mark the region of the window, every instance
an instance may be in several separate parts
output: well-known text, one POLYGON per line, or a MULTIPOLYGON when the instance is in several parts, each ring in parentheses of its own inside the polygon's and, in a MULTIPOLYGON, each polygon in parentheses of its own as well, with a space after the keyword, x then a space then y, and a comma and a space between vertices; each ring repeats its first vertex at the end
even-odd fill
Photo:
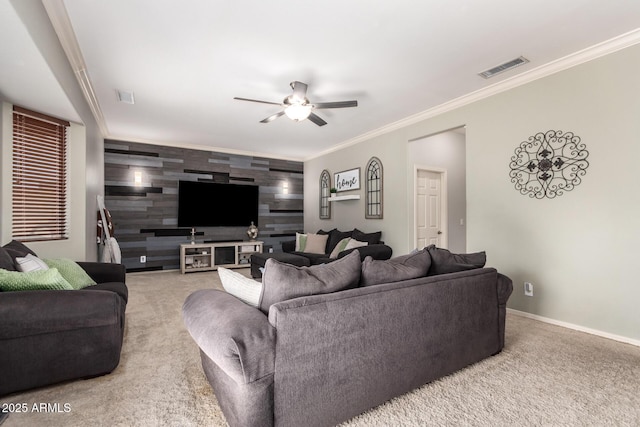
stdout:
POLYGON ((331 189, 331 180, 329 172, 327 170, 323 170, 320 177, 320 210, 319 215, 320 219, 331 219, 331 208, 329 202, 329 198, 331 195, 330 191, 331 189))
POLYGON ((369 161, 366 167, 366 199, 365 208, 366 206, 365 218, 370 219, 382 219, 383 215, 383 200, 382 185, 383 173, 381 160, 373 156, 369 161))
POLYGON ((67 130, 70 123, 55 118, 14 106, 13 113, 13 185, 12 190, 13 238, 22 241, 60 240, 68 238, 67 165, 67 130))

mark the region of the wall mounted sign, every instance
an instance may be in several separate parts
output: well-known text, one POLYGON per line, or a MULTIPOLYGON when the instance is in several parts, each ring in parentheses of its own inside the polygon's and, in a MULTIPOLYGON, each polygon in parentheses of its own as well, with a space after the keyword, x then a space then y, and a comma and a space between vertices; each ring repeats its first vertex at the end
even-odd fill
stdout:
POLYGON ((339 172, 334 174, 334 185, 338 192, 351 190, 355 190, 360 188, 360 168, 355 168, 347 171, 339 172))
POLYGON ((589 165, 587 158, 589 154, 584 143, 572 132, 550 130, 546 132, 539 132, 520 144, 515 150, 515 155, 511 157, 509 176, 516 189, 522 194, 534 198, 541 199, 545 197, 554 198, 574 189, 580 183, 589 165))

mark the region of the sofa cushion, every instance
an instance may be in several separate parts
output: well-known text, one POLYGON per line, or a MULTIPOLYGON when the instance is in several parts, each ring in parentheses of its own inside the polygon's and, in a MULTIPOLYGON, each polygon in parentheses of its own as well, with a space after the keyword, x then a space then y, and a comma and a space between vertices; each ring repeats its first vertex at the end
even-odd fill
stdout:
POLYGON ((357 287, 360 280, 361 268, 360 256, 357 250, 349 255, 328 264, 318 265, 307 267, 299 267, 283 263, 271 258, 266 261, 263 276, 263 284, 259 307, 264 313, 268 313, 270 306, 275 303, 298 297, 329 293, 357 287))
POLYGON ((69 259, 61 258, 59 259, 45 259, 44 261, 49 268, 57 268, 59 272, 72 287, 77 290, 96 284, 96 283, 85 271, 79 264, 69 259))
POLYGON ((365 233, 357 229, 353 230, 351 237, 357 240, 366 242, 370 245, 379 244, 381 240, 381 231, 376 232, 372 233, 365 233))
POLYGON ((5 248, 0 248, 0 269, 3 269, 9 271, 16 271, 14 260, 9 253, 5 248))
POLYGON ((431 257, 431 265, 429 269, 428 275, 432 275, 443 274, 479 268, 483 268, 486 263, 486 254, 484 251, 475 253, 463 254, 455 254, 446 249, 438 248, 434 245, 430 245, 426 249, 429 253, 431 257))
POLYGON ((28 272, 40 270, 46 270, 50 267, 42 260, 35 256, 30 253, 23 257, 16 257, 15 261, 18 271, 24 272, 28 272))
POLYGON ((17 272, 4 270, 0 270, 0 289, 3 291, 17 291, 40 290, 73 290, 73 288, 60 274, 57 269, 53 268, 45 270, 38 270, 30 272, 17 272))
POLYGON ((217 269, 222 285, 226 292, 236 297, 246 303, 254 307, 258 307, 262 288, 262 284, 259 282, 229 269, 222 267, 218 267, 217 269))
POLYGON ((397 282, 426 276, 431 264, 431 258, 426 249, 413 253, 385 260, 375 260, 368 255, 362 263, 362 269, 361 286, 370 286, 383 283, 397 282))

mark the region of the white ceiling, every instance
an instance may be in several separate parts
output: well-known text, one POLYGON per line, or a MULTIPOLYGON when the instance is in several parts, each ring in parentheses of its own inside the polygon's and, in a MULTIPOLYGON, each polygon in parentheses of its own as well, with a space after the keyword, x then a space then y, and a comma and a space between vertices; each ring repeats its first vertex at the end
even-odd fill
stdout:
MULTIPOLYGON (((327 0, 225 1, 202 0, 45 0, 52 7, 67 12, 70 24, 56 27, 56 32, 74 36, 84 61, 71 64, 76 69, 84 66, 104 119, 101 124, 108 138, 243 151, 303 160, 364 135, 382 131, 397 122, 513 78, 521 73, 529 74, 580 51, 631 32, 640 42, 640 0, 535 0, 428 0, 416 1, 327 0), (294 122, 284 116, 266 125, 258 121, 279 111, 279 106, 236 101, 233 96, 278 102, 291 93, 289 82, 296 80, 308 83, 311 103, 357 99, 359 107, 316 112, 329 123, 321 128, 308 121, 294 122), (486 81, 477 73, 522 55, 532 62, 486 81), (117 102, 117 89, 135 93, 135 106, 117 102)), ((56 91, 51 75, 41 81, 46 88, 31 88, 30 71, 43 68, 32 46, 25 55, 9 51, 3 42, 0 54, 0 66, 19 71, 19 76, 8 77, 10 70, 0 70, 0 95, 14 102, 22 100, 20 92, 33 89, 35 94, 56 91)), ((10 0, 0 0, 0 40, 7 40, 7 32, 15 33, 28 45, 28 35, 12 17, 10 0)), ((40 106, 42 101, 24 105, 75 120, 60 92, 48 99, 61 101, 59 106, 40 106)))

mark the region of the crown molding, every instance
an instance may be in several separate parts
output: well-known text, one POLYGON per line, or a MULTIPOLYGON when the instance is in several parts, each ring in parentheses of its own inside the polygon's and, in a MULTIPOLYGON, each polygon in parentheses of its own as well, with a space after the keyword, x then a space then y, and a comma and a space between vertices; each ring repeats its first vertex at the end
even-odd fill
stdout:
POLYGON ((291 157, 254 151, 242 150, 199 144, 179 142, 167 142, 143 139, 139 138, 121 137, 105 136, 105 140, 127 143, 127 142, 169 147, 186 149, 203 151, 220 153, 234 155, 247 156, 257 158, 263 158, 299 162, 303 162, 304 159, 297 157, 291 157))
POLYGON ((61 44, 79 84, 81 89, 101 132, 104 138, 109 134, 107 125, 87 72, 86 65, 83 57, 67 12, 62 0, 42 0, 43 5, 61 44))
POLYGON ((634 30, 584 49, 517 75, 444 103, 432 108, 397 121, 343 142, 312 156, 305 158, 305 162, 371 139, 420 122, 498 94, 579 65, 621 50, 634 45, 640 43, 640 28, 634 30))

